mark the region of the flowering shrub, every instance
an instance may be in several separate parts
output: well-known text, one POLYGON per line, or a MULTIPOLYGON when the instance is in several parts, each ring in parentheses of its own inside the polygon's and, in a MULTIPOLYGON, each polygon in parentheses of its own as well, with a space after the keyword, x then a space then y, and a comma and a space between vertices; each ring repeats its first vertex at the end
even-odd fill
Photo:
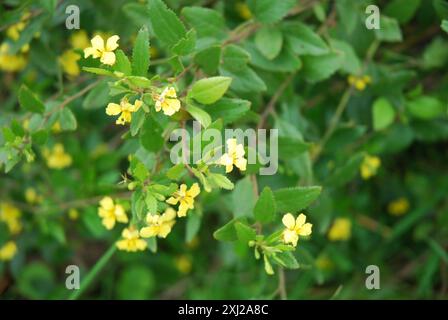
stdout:
POLYGON ((446 140, 448 136, 446 75, 447 55, 448 5, 446 1, 289 0, 169 1, 158 0, 98 2, 70 1, 79 11, 81 29, 68 29, 65 20, 78 18, 76 10, 69 15, 66 1, 23 2, 10 0, 0 6, 0 75, 2 79, 0 121, 0 295, 10 298, 264 298, 353 298, 446 297, 447 217, 446 140), (365 287, 365 269, 376 264, 381 270, 381 291, 373 293, 365 287), (379 29, 367 28, 366 7, 374 2, 380 7, 379 29), (66 287, 66 267, 70 265, 81 269, 79 290, 66 287))

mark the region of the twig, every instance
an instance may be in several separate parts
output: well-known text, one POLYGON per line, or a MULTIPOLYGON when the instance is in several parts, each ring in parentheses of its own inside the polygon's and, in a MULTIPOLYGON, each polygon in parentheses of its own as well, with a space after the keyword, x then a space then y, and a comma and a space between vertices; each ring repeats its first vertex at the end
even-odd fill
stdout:
POLYGON ((285 273, 283 268, 281 267, 279 267, 278 273, 279 277, 278 292, 279 295, 282 300, 287 300, 287 296, 285 278, 285 273))

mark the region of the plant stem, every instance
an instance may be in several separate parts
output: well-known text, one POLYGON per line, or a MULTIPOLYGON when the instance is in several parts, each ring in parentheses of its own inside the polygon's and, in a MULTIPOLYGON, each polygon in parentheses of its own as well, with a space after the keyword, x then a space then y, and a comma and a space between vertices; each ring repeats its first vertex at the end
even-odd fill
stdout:
POLYGON ((278 292, 282 300, 287 300, 287 296, 285 278, 285 273, 283 268, 281 267, 279 267, 279 274, 278 272, 279 277, 279 281, 278 292))
POLYGON ((115 252, 116 250, 116 246, 115 241, 112 245, 103 255, 96 263, 86 276, 82 282, 79 290, 75 290, 69 297, 69 300, 77 300, 84 292, 90 285, 92 282, 105 266, 111 258, 115 252))

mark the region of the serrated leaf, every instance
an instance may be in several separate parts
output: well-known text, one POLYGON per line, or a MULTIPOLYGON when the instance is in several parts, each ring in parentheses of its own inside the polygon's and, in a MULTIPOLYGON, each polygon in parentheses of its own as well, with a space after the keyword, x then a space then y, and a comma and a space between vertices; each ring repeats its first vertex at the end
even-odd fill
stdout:
POLYGON ((284 252, 276 253, 273 257, 276 262, 282 266, 289 269, 296 269, 300 268, 300 266, 293 254, 292 252, 288 251, 284 252))
POLYGON ((341 67, 342 61, 340 54, 336 53, 325 54, 327 55, 313 56, 305 56, 302 58, 303 64, 303 72, 307 80, 311 82, 317 82, 322 81, 328 78, 332 75, 341 67))
POLYGON ((238 240, 247 245, 249 241, 254 240, 255 240, 256 236, 256 230, 252 228, 246 224, 239 221, 235 222, 235 228, 238 239, 238 240))
POLYGON ((186 7, 182 9, 182 14, 186 19, 189 24, 196 30, 199 37, 209 37, 218 39, 222 39, 226 37, 228 30, 225 24, 224 17, 218 11, 207 8, 201 7, 186 7))
POLYGON ((223 98, 215 103, 207 107, 207 111, 211 117, 215 119, 219 118, 223 119, 224 123, 227 124, 231 123, 237 120, 247 113, 250 109, 251 102, 247 100, 228 98, 223 98))
POLYGON ((115 51, 116 57, 116 61, 114 65, 114 70, 122 73, 126 76, 130 76, 132 73, 132 67, 130 62, 128 58, 124 52, 120 49, 119 49, 115 51))
POLYGON ((233 241, 237 240, 237 234, 235 228, 235 223, 239 220, 235 219, 232 219, 232 220, 217 230, 213 233, 213 237, 217 240, 222 241, 233 241))
POLYGON ((203 71, 209 75, 215 74, 218 68, 220 60, 221 51, 221 47, 219 46, 214 46, 207 48, 197 53, 194 58, 195 63, 200 66, 203 71))
POLYGON ((149 13, 151 28, 154 33, 156 38, 166 46, 171 47, 177 44, 180 40, 186 36, 186 30, 184 26, 180 20, 173 11, 169 9, 163 1, 159 0, 149 0, 148 3, 149 13))
POLYGON ((284 0, 280 1, 264 0, 248 0, 247 3, 251 11, 257 20, 263 23, 274 23, 282 19, 287 14, 289 10, 293 8, 297 1, 295 0, 284 0))
POLYGON ((277 212, 283 213, 292 212, 296 212, 306 208, 313 202, 317 199, 322 189, 320 186, 313 186, 311 187, 299 187, 279 189, 274 191, 274 196, 277 206, 277 212))
POLYGON ((398 42, 402 41, 402 35, 400 27, 397 20, 393 18, 388 17, 384 15, 381 15, 380 20, 380 28, 378 29, 374 29, 376 38, 379 40, 387 42, 398 42))
POLYGON ((209 182, 213 185, 220 188, 227 190, 231 190, 234 188, 234 184, 225 176, 221 174, 211 173, 208 176, 209 182))
POLYGON ((311 28, 304 24, 300 22, 288 22, 283 24, 282 28, 285 33, 285 37, 292 50, 295 54, 302 55, 323 55, 329 53, 329 49, 327 45, 318 34, 314 32, 311 28))
POLYGON ((145 26, 140 29, 138 33, 133 50, 132 59, 132 75, 139 76, 146 77, 150 62, 150 58, 149 49, 150 51, 149 42, 149 34, 148 30, 145 26))
POLYGON ((270 222, 274 219, 276 212, 276 204, 273 192, 267 185, 262 191, 255 205, 254 210, 254 216, 256 220, 262 223, 266 223, 270 222))

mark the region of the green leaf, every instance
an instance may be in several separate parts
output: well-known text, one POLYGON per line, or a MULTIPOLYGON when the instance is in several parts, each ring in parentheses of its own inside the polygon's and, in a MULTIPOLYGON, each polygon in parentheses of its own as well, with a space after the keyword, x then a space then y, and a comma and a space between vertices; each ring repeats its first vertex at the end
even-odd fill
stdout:
POLYGON ((100 68, 92 67, 82 67, 82 70, 87 72, 99 75, 109 76, 114 77, 116 77, 116 75, 112 72, 108 70, 100 68))
POLYGON ((392 124, 395 118, 396 113, 394 108, 386 98, 381 97, 381 98, 376 99, 374 103, 372 108, 373 126, 374 130, 378 131, 387 128, 391 124, 392 124))
POLYGON ((197 234, 200 228, 201 223, 202 219, 200 215, 195 212, 193 213, 188 215, 188 217, 186 225, 186 235, 185 240, 187 243, 192 241, 192 240, 197 234))
POLYGON ((232 210, 235 217, 252 216, 253 210, 255 203, 254 193, 253 190, 253 186, 249 176, 248 176, 240 180, 236 183, 235 188, 232 193, 232 210))
POLYGON ((311 28, 304 24, 300 22, 288 22, 284 23, 282 27, 285 34, 286 40, 295 54, 302 55, 324 55, 329 53, 329 49, 327 45, 318 34, 314 32, 311 28))
POLYGON ((71 110, 67 107, 64 107, 59 113, 59 120, 62 130, 72 131, 77 129, 77 122, 76 118, 71 110))
POLYGON ((203 104, 211 104, 215 102, 221 98, 225 93, 229 87, 232 80, 230 77, 217 76, 213 77, 202 79, 194 83, 190 92, 189 91, 189 95, 197 101, 203 104))
POLYGON ((147 210, 147 212, 152 214, 156 214, 158 210, 158 203, 156 198, 152 193, 148 192, 145 197, 145 203, 147 210))
POLYGON ((340 53, 329 53, 329 54, 318 56, 305 56, 302 58, 303 64, 303 72, 307 80, 311 82, 318 82, 327 79, 337 71, 341 67, 342 61, 340 53))
POLYGON ((88 93, 84 100, 81 106, 85 109, 91 110, 106 107, 107 103, 109 100, 109 87, 107 82, 106 81, 102 81, 93 89, 88 93))
POLYGON ((212 120, 210 116, 207 112, 200 108, 191 104, 187 105, 186 110, 194 119, 201 123, 201 125, 205 128, 206 128, 211 124, 212 120))
POLYGON ((225 76, 232 78, 231 88, 236 91, 243 93, 249 93, 265 91, 267 89, 266 85, 263 80, 259 77, 257 73, 247 66, 239 70, 228 69, 225 67, 220 68, 220 73, 225 76))
POLYGON ((155 37, 166 46, 171 48, 178 43, 181 39, 185 38, 186 34, 186 30, 184 26, 180 20, 173 11, 168 8, 163 1, 159 0, 149 0, 148 3, 151 29, 154 33, 155 37))
POLYGON ((276 72, 289 72, 300 69, 302 67, 302 63, 300 59, 295 55, 289 47, 285 46, 280 53, 275 59, 271 60, 266 58, 256 49, 255 44, 251 43, 247 43, 245 47, 250 54, 251 55, 251 59, 250 63, 255 66, 263 70, 271 71, 276 72))
POLYGON ((256 220, 262 223, 267 223, 273 221, 275 217, 276 209, 276 204, 273 192, 267 185, 262 191, 255 205, 254 210, 254 216, 256 220))
POLYGON ((282 137, 278 137, 278 141, 279 155, 286 159, 291 157, 295 157, 309 150, 310 146, 310 144, 304 142, 300 139, 292 137, 288 137, 280 136, 282 137))
POLYGON ((45 107, 43 103, 26 85, 22 85, 19 90, 18 99, 21 106, 24 110, 35 113, 42 113, 45 111, 45 107))
POLYGON ((293 8, 297 1, 295 0, 284 0, 280 1, 264 0, 248 0, 247 4, 249 5, 250 10, 258 21, 268 24, 270 23, 274 23, 282 19, 287 14, 289 10, 293 8))
POLYGON ((251 102, 247 100, 236 99, 230 98, 223 98, 215 103, 207 107, 207 111, 213 119, 222 118, 225 125, 233 122, 237 120, 247 113, 250 108, 251 102))
POLYGON ((195 48, 196 42, 196 32, 193 28, 187 32, 186 37, 181 39, 178 43, 175 44, 172 48, 173 53, 174 53, 180 56, 187 55, 192 52, 195 48))
POLYGON ((200 66, 203 71, 209 75, 215 74, 217 71, 219 65, 221 52, 221 47, 219 46, 213 46, 208 48, 207 48, 197 53, 194 58, 194 62, 199 66, 200 66))
POLYGON ((288 251, 284 252, 276 253, 273 255, 273 259, 280 265, 286 268, 291 269, 296 269, 300 268, 300 266, 293 254, 292 252, 288 251))
POLYGON ((163 130, 159 123, 151 117, 147 117, 141 129, 140 140, 141 145, 148 151, 152 152, 156 152, 162 149, 164 141, 162 136, 163 130))
POLYGON ((358 175, 359 168, 365 156, 365 153, 359 153, 350 157, 343 165, 338 167, 328 178, 325 184, 326 185, 334 187, 341 187, 353 179, 358 175))
POLYGON ((256 236, 256 231, 251 227, 246 224, 239 221, 235 222, 235 228, 238 239, 238 240, 247 245, 249 241, 254 240, 255 240, 256 236))
POLYGON ((32 134, 32 140, 33 144, 42 145, 44 145, 46 142, 48 138, 48 131, 43 129, 37 131, 32 134))
POLYGON ((397 21, 398 20, 382 15, 381 14, 380 21, 380 28, 374 30, 376 38, 379 40, 387 42, 398 42, 402 41, 402 35, 401 30, 397 21))
POLYGON ((235 228, 235 223, 239 220, 237 219, 232 219, 232 220, 217 230, 213 233, 213 237, 217 240, 222 241, 233 241, 237 240, 237 234, 235 228))
POLYGON ((138 135, 137 134, 144 123, 146 114, 142 107, 139 110, 132 115, 132 120, 130 126, 131 137, 132 136, 138 135))
POLYGON ((274 59, 280 52, 282 48, 283 41, 283 37, 282 33, 278 28, 270 26, 268 28, 267 26, 262 28, 256 33, 255 38, 255 44, 257 48, 263 56, 270 60, 274 59))
POLYGON ((292 212, 296 212, 301 210, 307 207, 316 200, 320 193, 322 189, 320 186, 314 186, 310 187, 301 187, 287 188, 281 189, 274 191, 274 197, 276 201, 277 207, 277 212, 283 213, 292 212))
POLYGON ((341 70, 347 73, 352 74, 358 74, 361 70, 361 62, 355 51, 351 45, 347 42, 334 39, 331 39, 330 42, 332 48, 336 51, 340 51, 342 53, 341 60, 342 58, 341 70))
POLYGON ((219 40, 224 39, 227 35, 228 31, 223 15, 217 11, 208 8, 200 7, 186 7, 182 9, 181 14, 185 17, 187 21, 196 31, 200 38, 206 37, 215 38, 219 40))
POLYGON ((443 30, 448 33, 448 20, 443 20, 441 24, 441 26, 442 30, 443 30))
POLYGON ((214 186, 227 190, 231 190, 234 188, 234 184, 225 176, 221 174, 214 173, 210 173, 208 176, 209 182, 214 186))
POLYGON ((166 175, 169 179, 177 181, 178 180, 185 174, 185 169, 184 164, 180 163, 176 165, 167 170, 166 175))
POLYGON ((126 76, 130 76, 132 73, 132 69, 131 64, 128 58, 124 52, 120 49, 119 49, 115 51, 116 57, 116 62, 114 65, 114 70, 122 73, 126 76))
POLYGON ((421 3, 421 0, 393 0, 388 3, 384 11, 386 15, 397 19, 398 22, 402 24, 408 23, 414 16, 417 10, 421 3))
POLYGON ((428 69, 435 68, 441 68, 447 63, 448 59, 448 42, 444 40, 444 39, 440 37, 436 37, 425 49, 423 56, 423 66, 428 69))
POLYGON ((132 61, 132 75, 139 76, 146 77, 150 62, 150 56, 149 52, 150 48, 149 43, 149 34, 148 30, 145 25, 139 31, 135 43, 133 50, 132 61))
POLYGON ((447 109, 446 105, 436 98, 431 96, 421 96, 413 100, 407 102, 406 107, 412 116, 416 118, 426 120, 430 120, 438 117, 445 114, 447 109))
POLYGON ((235 45, 229 45, 224 48, 222 57, 223 63, 223 67, 231 71, 238 71, 242 70, 247 67, 247 65, 250 59, 250 55, 247 51, 240 47, 235 45))

